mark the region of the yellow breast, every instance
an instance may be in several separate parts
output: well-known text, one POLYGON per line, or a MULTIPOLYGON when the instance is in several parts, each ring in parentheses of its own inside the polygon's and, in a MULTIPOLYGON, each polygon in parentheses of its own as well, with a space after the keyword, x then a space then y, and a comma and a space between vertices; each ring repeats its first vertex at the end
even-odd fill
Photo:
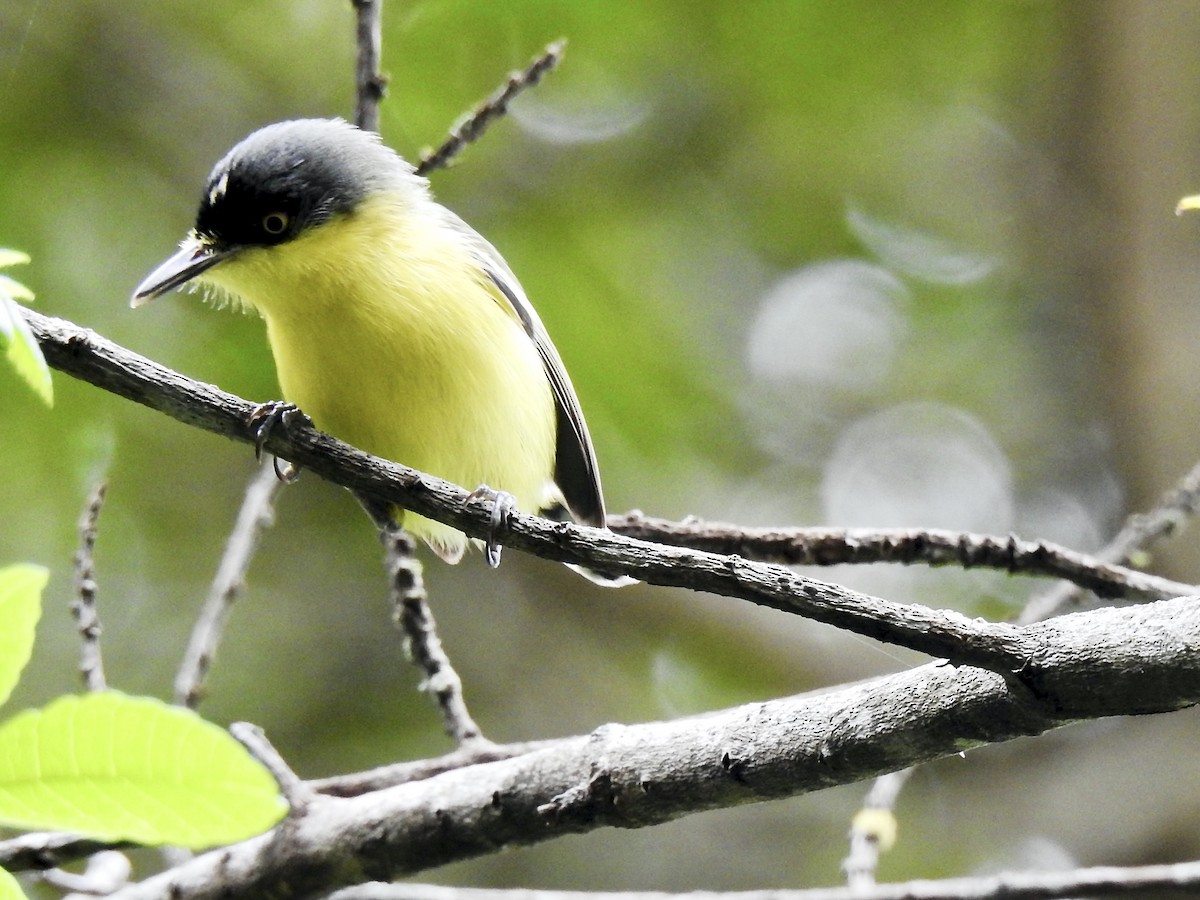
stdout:
MULTIPOLYGON (((482 484, 513 494, 521 508, 533 512, 550 499, 555 443, 555 410, 552 392, 536 348, 456 233, 437 222, 414 221, 401 206, 382 198, 364 201, 352 214, 340 216, 278 246, 248 250, 205 274, 205 280, 240 297, 264 315, 284 397, 310 415, 317 427, 374 454, 435 475, 470 489, 482 484)), ((409 513, 402 524, 451 559, 462 555, 463 534, 409 513)))

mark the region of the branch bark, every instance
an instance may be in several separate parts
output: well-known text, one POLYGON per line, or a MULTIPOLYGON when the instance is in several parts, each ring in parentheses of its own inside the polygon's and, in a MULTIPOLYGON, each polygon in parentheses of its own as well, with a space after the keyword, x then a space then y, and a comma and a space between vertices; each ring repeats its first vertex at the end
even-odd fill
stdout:
MULTIPOLYGON (((514 844, 528 844, 604 826, 643 827, 701 810, 786 796, 871 777, 987 743, 1038 733, 1083 718, 1169 711, 1200 702, 1200 598, 1183 598, 1124 609, 1101 609, 1020 628, 866 596, 764 563, 644 541, 514 513, 505 543, 552 559, 632 574, 652 583, 701 589, 778 608, 948 658, 956 665, 937 664, 828 693, 769 702, 693 719, 628 727, 612 726, 517 757, 462 768, 353 798, 319 797, 273 833, 206 855, 118 893, 116 897, 294 896, 370 880, 391 879, 514 844)), ((24 312, 51 366, 191 424, 251 444, 249 417, 255 405, 158 365, 69 322, 24 312)), ((304 426, 273 431, 265 448, 357 492, 394 502, 482 537, 491 526, 490 508, 453 485, 364 453, 304 426)))
POLYGON ((335 892, 327 900, 1042 900, 1088 896, 1144 896, 1147 891, 1193 895, 1200 885, 1200 861, 1173 864, 1127 867, 1103 866, 1060 872, 1009 872, 971 877, 885 884, 864 888, 769 889, 730 892, 700 891, 678 894, 659 892, 591 892, 543 890, 464 888, 425 884, 367 884, 335 892))
MULTIPOLYGON (((967 617, 955 612, 892 602, 806 577, 779 566, 748 561, 736 555, 721 555, 639 541, 604 530, 547 520, 514 512, 508 519, 504 544, 553 560, 586 566, 607 573, 624 573, 648 583, 710 592, 797 614, 867 636, 951 660, 1016 675, 1038 691, 1053 691, 1053 672, 1039 672, 1033 662, 1040 649, 1024 629, 967 617)), ((249 423, 256 405, 214 387, 190 379, 69 322, 21 309, 51 366, 104 389, 170 415, 181 422, 251 444, 256 436, 249 423)), ((362 496, 373 497, 443 522, 481 539, 491 534, 491 506, 486 500, 470 500, 467 491, 440 479, 367 454, 302 424, 272 430, 264 448, 362 496)))
POLYGON ((204 855, 112 895, 113 900, 171 897, 181 900, 235 896, 296 897, 371 880, 386 881, 509 846, 526 845, 605 827, 636 828, 659 824, 694 812, 795 795, 859 780, 1014 737, 1037 734, 1083 718, 1174 710, 1200 701, 1200 599, 1184 598, 1124 609, 1104 609, 1070 615, 1029 627, 1046 654, 1038 665, 1059 669, 1061 679, 1079 689, 1050 703, 1000 675, 977 668, 934 664, 837 690, 760 703, 688 719, 631 726, 612 725, 519 757, 467 767, 350 799, 319 797, 308 804, 305 813, 263 836, 204 855))
POLYGON ((356 36, 357 52, 355 84, 356 90, 355 124, 362 130, 379 132, 379 106, 386 93, 387 79, 380 72, 380 62, 382 54, 382 0, 351 0, 356 12, 356 36))
POLYGON ((1200 592, 1196 587, 1121 566, 1099 556, 1090 556, 1044 541, 1024 541, 1014 535, 997 536, 933 529, 886 529, 802 527, 749 527, 694 519, 677 522, 651 517, 637 511, 609 518, 609 527, 619 533, 655 542, 725 554, 737 553, 754 560, 790 565, 829 566, 841 564, 890 563, 998 569, 1009 573, 1061 578, 1102 597, 1139 601, 1165 599, 1200 592))

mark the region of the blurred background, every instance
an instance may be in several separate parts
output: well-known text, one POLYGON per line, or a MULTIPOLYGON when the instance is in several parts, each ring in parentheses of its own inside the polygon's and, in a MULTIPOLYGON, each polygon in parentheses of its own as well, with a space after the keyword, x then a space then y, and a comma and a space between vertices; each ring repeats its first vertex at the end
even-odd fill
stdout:
MULTIPOLYGON (((1095 550, 1130 511, 1147 507, 1200 457, 1200 217, 1175 219, 1175 201, 1200 189, 1200 6, 1187 0, 771 3, 389 0, 384 11, 384 140, 412 159, 552 39, 570 40, 565 63, 433 183, 436 194, 499 247, 536 303, 574 378, 596 442, 611 510, 766 524, 941 527, 1023 535, 1095 550)), ((38 310, 72 320, 180 371, 256 401, 279 395, 260 321, 177 295, 131 312, 129 292, 189 228, 207 170, 237 139, 271 120, 353 113, 353 13, 345 0, 124 0, 8 0, 0 6, 0 243, 34 257, 13 274, 36 291, 38 310)), ((922 658, 742 603, 643 586, 606 593, 554 565, 509 552, 495 573, 476 554, 454 569, 428 558, 430 600, 476 718, 498 742, 580 733, 609 722, 650 721, 838 684, 918 664, 922 658)), ((98 479, 110 484, 95 554, 109 683, 164 699, 254 464, 252 452, 57 374, 52 411, 0 367, 0 563, 34 560, 54 569, 34 659, 11 710, 77 689, 77 641, 68 615, 78 514, 98 479)), ((258 722, 302 776, 323 776, 450 749, 391 628, 378 541, 350 496, 310 475, 284 491, 214 670, 205 715, 258 722)), ((1195 713, 1088 724, 942 761, 920 770, 899 800, 900 842, 879 870, 885 880, 1034 867, 1170 861, 1200 856, 1195 713)), ((574 837, 432 872, 444 883, 590 889, 719 889, 837 884, 846 831, 865 784, 775 803, 700 815, 660 828, 574 837)), ((812 573, 884 595, 1003 619, 1042 584, 989 573, 871 567, 812 573)), ((1158 572, 1200 582, 1196 539, 1187 533, 1154 559, 1158 572)))

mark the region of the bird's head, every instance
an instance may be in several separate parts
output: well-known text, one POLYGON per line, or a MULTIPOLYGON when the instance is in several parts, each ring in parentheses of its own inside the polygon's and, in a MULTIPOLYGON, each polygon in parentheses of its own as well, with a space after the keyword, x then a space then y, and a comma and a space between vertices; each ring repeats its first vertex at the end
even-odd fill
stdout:
MULTIPOLYGON (((244 256, 292 242, 341 215, 352 213, 366 200, 380 193, 424 191, 425 183, 402 158, 380 143, 378 136, 337 119, 306 119, 281 122, 262 128, 241 141, 214 167, 205 184, 195 222, 178 251, 147 276, 134 292, 131 303, 135 308, 193 280, 209 281, 203 273, 244 256)), ((220 286, 221 278, 210 279, 220 286)))

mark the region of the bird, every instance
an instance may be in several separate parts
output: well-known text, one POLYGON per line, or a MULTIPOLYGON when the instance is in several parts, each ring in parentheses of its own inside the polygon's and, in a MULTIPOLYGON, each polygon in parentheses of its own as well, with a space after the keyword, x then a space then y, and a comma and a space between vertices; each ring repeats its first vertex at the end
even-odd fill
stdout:
MULTIPOLYGON (((305 413, 316 427, 363 450, 468 488, 477 485, 519 508, 604 528, 605 508, 595 451, 576 393, 559 353, 515 275, 495 248, 455 214, 434 199, 427 180, 376 135, 339 119, 309 118, 278 122, 253 131, 216 163, 204 185, 195 222, 175 252, 137 285, 130 304, 136 308, 180 286, 201 287, 207 300, 255 311, 263 318, 284 400, 305 413)), ((469 543, 463 532, 418 514, 360 499, 381 527, 402 526, 450 564, 460 561, 469 543)), ((612 585, 629 581, 580 570, 598 583, 612 585)))

